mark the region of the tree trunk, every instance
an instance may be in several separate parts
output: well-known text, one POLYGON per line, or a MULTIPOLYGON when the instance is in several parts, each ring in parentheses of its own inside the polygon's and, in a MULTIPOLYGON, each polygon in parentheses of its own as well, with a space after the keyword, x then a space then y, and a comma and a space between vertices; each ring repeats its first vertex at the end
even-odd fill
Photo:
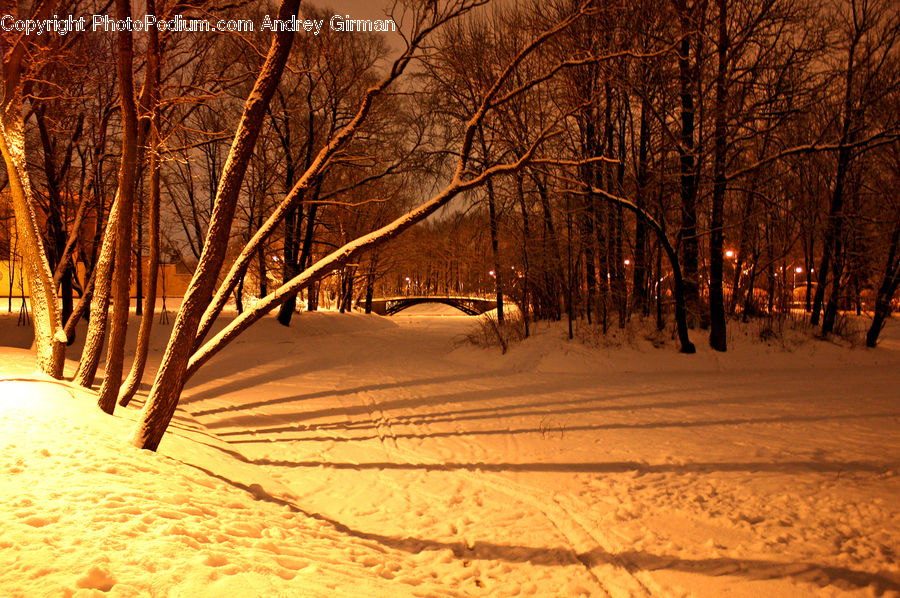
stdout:
POLYGON ((267 287, 267 267, 265 259, 265 249, 264 245, 260 245, 257 251, 258 267, 258 288, 259 296, 262 297, 268 294, 267 287))
MULTIPOLYGON (((624 258, 624 219, 622 207, 618 204, 615 211, 614 230, 614 259, 613 278, 614 294, 616 302, 618 325, 620 329, 624 329, 626 324, 628 312, 628 298, 624 258)), ((617 154, 619 161, 616 167, 616 190, 619 195, 624 194, 625 160, 625 106, 628 102, 627 97, 624 93, 620 101, 619 112, 618 149, 617 154)))
MULTIPOLYGON (((493 276, 496 298, 497 319, 498 325, 503 325, 504 321, 503 298, 503 277, 499 246, 499 232, 495 193, 493 181, 489 179, 486 185, 489 215, 489 228, 494 270, 493 276)), ((482 157, 486 168, 489 164, 488 150, 483 129, 480 124, 478 130, 482 151, 482 157)))
POLYGON ((116 231, 118 227, 119 215, 119 194, 117 194, 109 214, 93 273, 94 285, 90 303, 90 318, 80 361, 73 382, 88 388, 92 387, 106 338, 106 329, 111 289, 116 231))
POLYGON ((716 83, 714 136, 713 190, 712 203, 710 247, 710 284, 709 295, 711 323, 709 341, 712 349, 723 352, 727 350, 727 341, 726 318, 723 288, 724 228, 724 207, 726 187, 726 177, 725 170, 727 134, 726 106, 727 100, 726 94, 727 58, 729 43, 727 27, 727 17, 726 0, 717 0, 719 10, 718 21, 718 65, 716 83))
POLYGON ((244 311, 243 300, 244 274, 239 277, 238 283, 234 292, 235 307, 238 314, 242 313, 244 311))
POLYGON ((571 196, 567 192, 565 211, 566 215, 567 253, 566 276, 566 306, 568 329, 568 337, 571 341, 574 337, 573 325, 574 317, 573 277, 572 240, 573 231, 572 222, 572 207, 571 196))
POLYGON ((755 177, 751 183, 749 191, 746 195, 743 206, 739 247, 735 259, 732 283, 732 294, 728 312, 733 315, 737 307, 741 302, 744 291, 741 280, 744 265, 751 250, 751 228, 755 224, 751 218, 755 204, 755 177))
MULTIPOLYGON (((54 145, 46 125, 44 106, 38 104, 34 112, 39 132, 43 154, 44 171, 47 185, 47 226, 50 238, 47 248, 48 265, 53 273, 54 288, 60 286, 62 305, 61 322, 66 322, 72 311, 72 273, 69 265, 67 235, 62 212, 63 202, 60 191, 59 185, 67 170, 75 140, 80 137, 83 119, 78 122, 61 168, 57 170, 54 157, 54 145)), ((84 200, 79 204, 79 214, 83 214, 84 200)), ((74 338, 69 338, 66 343, 70 345, 74 338)))
POLYGON ((596 192, 607 201, 615 205, 630 211, 643 220, 651 230, 653 230, 660 244, 666 253, 673 271, 676 325, 682 352, 691 354, 696 352, 695 346, 689 339, 686 311, 686 304, 685 285, 676 251, 669 241, 662 225, 634 203, 622 198, 598 189, 596 192))
POLYGON ((377 252, 373 252, 370 258, 370 264, 366 278, 366 285, 364 309, 366 314, 372 314, 372 303, 374 296, 374 291, 376 276, 376 272, 378 260, 377 252))
POLYGON ((830 265, 832 272, 832 289, 822 322, 822 333, 827 334, 833 330, 837 309, 837 301, 841 292, 842 258, 842 242, 844 218, 843 204, 845 180, 848 173, 852 157, 851 148, 846 145, 851 139, 854 112, 853 101, 855 70, 855 50, 862 34, 858 29, 848 48, 843 108, 843 117, 840 144, 837 159, 837 168, 834 188, 830 205, 822 259, 819 270, 819 280, 813 304, 812 324, 817 324, 824 297, 826 283, 830 265))
MULTIPOLYGON (((822 321, 822 331, 824 335, 833 331, 841 290, 841 278, 843 274, 843 236, 844 212, 843 203, 846 178, 850 163, 851 153, 849 148, 843 147, 838 153, 838 164, 834 190, 830 207, 828 224, 824 241, 824 251, 822 263, 820 267, 820 277, 828 275, 829 262, 831 269, 831 290, 825 309, 822 321)), ((824 295, 824 286, 820 285, 816 294, 817 304, 814 304, 814 314, 816 310, 816 305, 821 306, 824 295)))
MULTIPOLYGON (((300 242, 300 220, 297 215, 302 216, 302 207, 294 207, 288 213, 285 219, 282 279, 282 284, 297 275, 300 270, 299 264, 300 242)), ((296 296, 290 298, 281 305, 277 317, 277 321, 284 326, 289 326, 296 307, 296 296)), ((288 178, 293 178, 291 173, 288 178)))
POLYGON ((546 236, 545 251, 549 247, 552 262, 547 271, 545 296, 548 302, 549 312, 545 316, 557 322, 561 317, 560 307, 561 289, 560 281, 562 277, 563 262, 557 233, 553 218, 547 189, 538 176, 533 174, 531 175, 537 189, 542 209, 543 223, 543 230, 546 236))
MULTIPOLYGON (((135 276, 134 276, 136 292, 135 310, 136 316, 141 317, 143 313, 143 300, 145 296, 143 265, 143 216, 145 207, 142 193, 136 191, 135 197, 138 203, 137 208, 137 216, 135 220, 136 229, 135 232, 135 276)), ((137 169, 135 175, 138 180, 143 174, 137 169)))
MULTIPOLYGON (((632 279, 632 301, 631 305, 632 313, 638 313, 645 316, 649 314, 649 297, 647 291, 647 249, 646 226, 642 218, 636 218, 635 228, 634 255, 634 263, 632 279)), ((648 166, 650 139, 649 113, 649 100, 643 96, 641 104, 637 176, 637 194, 635 203, 638 208, 645 209, 648 186, 648 166)))
MULTIPOLYGON (((159 148, 159 113, 160 53, 158 31, 152 27, 148 32, 148 83, 150 87, 149 96, 151 115, 151 144, 149 149, 150 191, 149 233, 149 259, 146 290, 135 355, 129 374, 119 391, 118 399, 120 405, 125 406, 130 402, 141 383, 149 349, 150 334, 152 329, 157 291, 160 250, 159 214, 160 210, 160 168, 158 152, 159 148)), ((147 14, 156 14, 155 0, 147 0, 147 14)))
MULTIPOLYGON (((0 146, 6 165, 11 199, 15 216, 16 239, 23 263, 23 270, 30 283, 37 364, 41 371, 55 378, 62 378, 63 372, 66 340, 57 304, 56 290, 39 231, 30 182, 28 176, 25 149, 24 124, 21 109, 21 88, 18 84, 12 89, 7 85, 12 82, 8 77, 4 86, 5 96, 0 107, 0 146)), ((4 70, 9 69, 11 65, 3 64, 4 70)))
MULTIPOLYGON (((595 199, 592 193, 586 193, 581 203, 578 215, 579 230, 581 241, 580 245, 584 256, 584 267, 586 287, 586 314, 588 323, 592 323, 592 314, 596 304, 597 286, 596 258, 594 245, 595 227, 593 203, 595 199)), ((586 183, 590 184, 590 178, 585 178, 586 183)))
POLYGON ((517 195, 522 216, 523 230, 522 250, 523 270, 521 274, 522 282, 522 286, 520 307, 524 326, 524 335, 527 339, 530 334, 530 327, 529 322, 530 316, 529 301, 530 303, 529 284, 530 263, 529 259, 530 225, 529 213, 526 202, 523 184, 523 177, 521 173, 516 176, 517 188, 517 195))
POLYGON ((884 277, 878 291, 874 316, 866 337, 866 343, 868 347, 875 347, 881 331, 891 312, 891 301, 900 284, 900 215, 898 215, 891 237, 884 277))
POLYGON ((694 86, 698 65, 691 65, 691 39, 695 34, 691 29, 686 7, 679 11, 682 39, 678 56, 681 109, 681 143, 678 149, 681 173, 681 212, 682 220, 679 232, 679 239, 682 250, 682 260, 684 275, 685 298, 689 327, 696 326, 700 312, 699 279, 699 246, 697 234, 697 210, 696 206, 698 189, 695 148, 695 119, 694 86))
MULTIPOLYGON (((133 78, 133 40, 131 31, 119 31, 117 39, 117 67, 123 123, 123 145, 121 165, 119 176, 119 193, 120 209, 116 232, 113 291, 113 315, 104 377, 97 405, 111 415, 114 411, 124 367, 124 354, 130 303, 130 277, 131 273, 133 204, 135 191, 135 179, 137 159, 137 116, 133 78)), ((121 20, 131 17, 131 0, 115 0, 117 17, 121 20)))
MULTIPOLYGON (((279 81, 290 51, 294 33, 280 30, 274 37, 266 59, 245 105, 221 179, 203 250, 196 270, 187 290, 153 386, 136 426, 132 441, 138 447, 155 451, 175 411, 185 380, 185 373, 203 312, 210 303, 215 285, 223 263, 240 188, 268 105, 279 81)), ((277 18, 287 21, 296 16, 301 0, 283 0, 277 18)))

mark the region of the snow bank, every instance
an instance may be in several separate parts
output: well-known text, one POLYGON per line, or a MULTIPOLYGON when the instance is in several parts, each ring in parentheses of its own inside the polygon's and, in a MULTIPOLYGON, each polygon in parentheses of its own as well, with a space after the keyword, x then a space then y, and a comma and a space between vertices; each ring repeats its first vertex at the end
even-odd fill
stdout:
MULTIPOLYGON (((398 318, 329 313, 300 315, 288 329, 267 318, 215 358, 191 381, 159 454, 136 450, 125 443, 140 402, 110 418, 96 410, 94 393, 33 374, 33 357, 26 349, 0 348, 0 572, 0 596, 724 596, 900 596, 900 328, 891 321, 876 351, 818 342, 788 350, 735 339, 728 354, 712 353, 697 333, 698 356, 685 356, 637 336, 618 347, 571 344, 560 327, 537 327, 534 336, 503 354, 461 343, 474 319, 417 315, 398 318)), ((150 364, 158 362, 167 327, 157 327, 150 364)))
POLYGON ((408 583, 392 581, 409 557, 334 523, 303 512, 287 489, 183 414, 179 414, 160 454, 142 451, 124 443, 135 412, 130 409, 125 417, 107 417, 94 407, 95 394, 27 371, 27 353, 0 348, 0 497, 0 596, 30 598, 40 596, 333 596, 436 595, 438 584, 407 571, 408 583))

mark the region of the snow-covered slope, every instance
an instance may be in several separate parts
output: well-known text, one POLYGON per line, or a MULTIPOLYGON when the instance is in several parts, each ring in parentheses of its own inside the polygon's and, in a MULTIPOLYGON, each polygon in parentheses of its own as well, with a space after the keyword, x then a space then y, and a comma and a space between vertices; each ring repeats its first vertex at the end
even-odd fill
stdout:
MULTIPOLYGON (((186 391, 177 418, 157 453, 136 450, 124 442, 140 404, 111 418, 94 409, 94 393, 33 374, 32 356, 24 349, 0 348, 0 596, 606 596, 711 596, 898 595, 900 585, 900 343, 894 322, 876 351, 813 342, 791 351, 744 342, 736 331, 729 354, 714 354, 698 339, 699 355, 687 357, 634 338, 622 348, 587 348, 567 342, 558 329, 539 328, 536 336, 502 354, 460 342, 472 318, 415 316, 395 317, 304 313, 288 330, 266 319, 203 368, 186 391)), ((164 330, 157 330, 156 351, 164 345, 164 330)))

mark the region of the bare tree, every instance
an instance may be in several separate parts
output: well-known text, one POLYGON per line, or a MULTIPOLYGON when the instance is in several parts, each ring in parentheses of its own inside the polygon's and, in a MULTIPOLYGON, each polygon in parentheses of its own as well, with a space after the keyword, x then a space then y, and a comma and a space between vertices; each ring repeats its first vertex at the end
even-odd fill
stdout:
MULTIPOLYGON (((147 284, 135 355, 129 374, 119 390, 118 397, 119 404, 123 406, 127 405, 137 390, 142 378, 148 354, 150 337, 155 311, 160 252, 160 165, 159 161, 160 129, 160 100, 159 95, 161 60, 159 33, 155 27, 148 31, 149 41, 147 51, 147 104, 142 107, 145 113, 149 111, 150 125, 149 164, 150 181, 149 198, 149 266, 147 276, 147 284)), ((148 14, 156 14, 155 0, 147 0, 148 14)), ((139 276, 138 285, 142 284, 139 276)), ((138 259, 142 259, 139 251, 138 259)))
MULTIPOLYGON (((185 345, 190 333, 178 329, 190 323, 195 334, 201 305, 193 305, 193 290, 203 278, 201 270, 196 273, 184 303, 159 373, 133 437, 135 444, 145 448, 156 448, 173 413, 185 380, 203 363, 249 326, 285 300, 288 295, 301 289, 349 263, 360 254, 398 235, 444 205, 457 195, 485 184, 488 179, 503 173, 515 172, 526 165, 542 142, 554 134, 552 127, 548 128, 518 161, 493 165, 478 172, 471 172, 470 156, 479 127, 489 111, 528 89, 549 79, 554 73, 574 63, 568 61, 548 69, 549 73, 518 85, 510 84, 512 72, 545 42, 585 14, 586 4, 559 23, 537 35, 518 52, 500 73, 476 110, 465 125, 460 153, 452 179, 445 188, 426 202, 385 226, 350 242, 315 263, 290 281, 257 302, 253 309, 246 310, 209 341, 192 357, 185 345)), ((308 185, 310 177, 318 172, 326 160, 349 140, 369 113, 373 100, 402 72, 415 55, 416 49, 429 34, 449 20, 467 12, 478 3, 459 0, 448 9, 435 12, 433 8, 418 12, 416 24, 407 51, 393 64, 387 77, 368 90, 355 117, 331 142, 322 149, 309 170, 298 180, 298 185, 308 185)), ((275 211, 285 211, 291 202, 289 196, 275 211)), ((215 278, 214 274, 203 289, 211 291, 215 278)), ((258 98, 261 94, 251 94, 249 102, 258 98)), ((207 244, 208 248, 213 236, 211 232, 207 244)), ((249 121, 244 117, 241 127, 249 121)))
MULTIPOLYGON (((218 188, 214 208, 202 254, 175 321, 169 342, 149 397, 143 409, 134 437, 134 443, 143 448, 156 449, 173 414, 185 380, 184 373, 202 313, 208 304, 222 265, 242 179, 250 159, 267 106, 276 88, 291 48, 293 33, 280 31, 275 36, 253 89, 247 99, 218 188)), ((297 14, 301 0, 283 0, 278 12, 278 19, 288 20, 297 14)))

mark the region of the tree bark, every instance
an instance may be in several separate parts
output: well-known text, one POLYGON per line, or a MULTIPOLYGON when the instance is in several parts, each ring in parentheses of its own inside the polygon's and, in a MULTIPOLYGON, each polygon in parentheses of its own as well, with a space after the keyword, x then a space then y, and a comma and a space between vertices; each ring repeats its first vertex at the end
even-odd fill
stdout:
MULTIPOLYGON (((647 252, 646 225, 642 218, 637 218, 635 223, 634 264, 632 279, 632 299, 631 308, 633 313, 639 313, 644 316, 649 315, 649 297, 647 291, 647 252)), ((644 96, 641 103, 641 112, 639 130, 639 142, 637 174, 636 178, 637 186, 636 206, 643 210, 646 204, 646 196, 648 192, 648 166, 650 141, 649 110, 649 100, 644 96)))
MULTIPOLYGON (((24 83, 22 75, 26 60, 25 36, 20 36, 10 51, 0 52, 0 92, 0 151, 5 161, 15 220, 17 245, 21 252, 24 273, 29 277, 37 364, 41 371, 55 378, 61 378, 63 374, 66 339, 57 304, 56 290, 39 230, 31 184, 28 177, 22 104, 24 83)), ((54 9, 54 3, 46 2, 39 5, 32 19, 46 19, 54 9)))
POLYGON ((518 173, 516 178, 517 188, 517 195, 519 202, 522 217, 523 231, 522 251, 523 271, 521 274, 522 284, 520 309, 523 321, 525 338, 528 338, 530 334, 530 277, 529 245, 531 236, 530 231, 530 219, 524 191, 523 178, 522 174, 518 173))
MULTIPOLYGON (((493 181, 489 179, 486 185, 489 221, 489 230, 494 272, 493 277, 496 300, 497 318, 498 325, 503 325, 504 321, 503 286, 503 277, 499 245, 499 234, 498 219, 496 207, 496 198, 493 181)), ((489 164, 489 154, 483 128, 480 124, 478 130, 479 139, 482 151, 482 159, 487 168, 489 164)))
POLYGON ((697 164, 695 149, 695 106, 693 89, 699 66, 691 64, 691 39, 696 35, 691 26, 687 12, 687 7, 682 5, 679 9, 682 39, 678 55, 679 77, 681 104, 681 133, 678 151, 680 159, 681 179, 681 213, 682 219, 679 235, 683 258, 685 298, 689 326, 694 327, 697 323, 700 312, 699 277, 699 246, 697 234, 697 203, 698 185, 696 168, 697 164))
POLYGON ((727 350, 726 316, 723 291, 724 225, 724 207, 726 188, 726 176, 727 122, 726 115, 727 93, 726 83, 729 40, 727 28, 727 15, 726 0, 717 0, 719 12, 718 19, 718 65, 716 79, 715 115, 714 132, 713 192, 712 197, 711 232, 709 244, 710 252, 710 287, 709 291, 710 313, 710 345, 714 350, 723 352, 727 350))
MULTIPOLYGON (((58 379, 62 377, 63 373, 66 339, 58 309, 56 291, 49 265, 39 231, 30 181, 27 172, 23 119, 21 111, 21 89, 18 85, 11 90, 7 85, 5 101, 0 106, 0 145, 6 166, 13 209, 15 216, 16 238, 31 289, 31 302, 38 368, 44 373, 58 379)), ((3 64, 4 71, 8 71, 11 65, 3 64)))
POLYGON ((867 333, 866 341, 867 347, 875 347, 881 331, 891 312, 891 302, 900 284, 900 219, 899 217, 892 234, 884 277, 880 286, 876 299, 876 305, 872 323, 867 333))
POLYGON ((90 318, 80 361, 73 382, 88 388, 92 387, 106 338, 106 329, 111 289, 115 244, 115 232, 118 228, 119 214, 119 194, 117 194, 109 214, 93 273, 94 285, 90 303, 90 318))
MULTIPOLYGON (((153 386, 139 418, 132 439, 133 444, 143 449, 156 450, 173 415, 185 381, 185 373, 203 312, 210 303, 213 291, 223 263, 240 188, 268 105, 280 79, 292 45, 294 33, 280 30, 274 38, 262 68, 248 97, 221 178, 203 250, 196 270, 187 290, 153 386)), ((283 0, 277 18, 287 21, 296 16, 301 0, 283 0)))
MULTIPOLYGON (((149 251, 149 259, 146 290, 135 355, 130 372, 119 390, 118 399, 120 405, 126 406, 134 396, 141 382, 148 354, 150 337, 155 313, 160 251, 160 236, 159 223, 160 201, 159 126, 159 94, 161 53, 157 28, 151 28, 148 32, 149 39, 147 57, 150 112, 150 127, 149 168, 150 172, 149 251)), ((147 14, 156 14, 155 0, 147 0, 147 14)))
MULTIPOLYGON (((133 69, 133 46, 132 31, 118 31, 117 40, 117 67, 123 126, 123 146, 118 188, 120 208, 116 231, 113 290, 113 313, 104 379, 100 389, 98 404, 102 410, 110 414, 114 411, 124 367, 124 354, 130 303, 130 286, 132 247, 132 227, 137 157, 137 111, 134 92, 133 69)), ((131 0, 115 0, 117 17, 121 20, 131 17, 131 0)))
MULTIPOLYGON (((831 285, 832 289, 822 322, 822 333, 827 334, 832 332, 837 312, 837 301, 841 291, 842 259, 842 242, 844 218, 843 206, 845 182, 852 158, 851 147, 847 146, 851 139, 854 117, 853 97, 856 66, 856 50, 863 33, 858 24, 848 47, 841 132, 837 160, 837 168, 825 235, 823 253, 819 269, 819 279, 813 303, 812 324, 817 325, 824 299, 829 267, 832 271, 831 285)), ((855 5, 850 9, 855 11, 855 5)))
POLYGON ((669 241, 662 225, 645 211, 639 208, 632 202, 599 189, 594 191, 608 202, 621 208, 629 210, 644 221, 650 229, 654 231, 661 246, 665 251, 673 271, 676 326, 682 353, 692 354, 696 352, 696 348, 689 338, 686 311, 685 285, 676 251, 669 241))

